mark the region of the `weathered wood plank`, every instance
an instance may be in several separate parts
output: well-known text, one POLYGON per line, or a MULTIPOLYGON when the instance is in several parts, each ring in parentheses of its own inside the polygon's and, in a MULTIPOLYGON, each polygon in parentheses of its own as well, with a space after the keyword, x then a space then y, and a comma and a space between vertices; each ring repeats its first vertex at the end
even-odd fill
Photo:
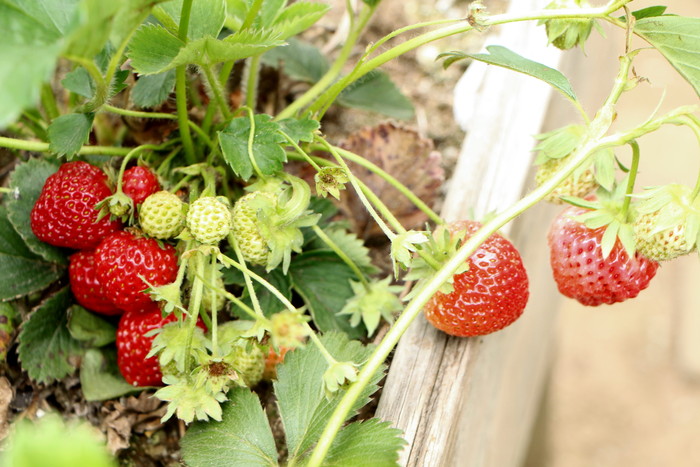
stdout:
MULTIPOLYGON (((402 465, 456 465, 505 467, 518 465, 525 453, 528 437, 548 364, 547 357, 550 345, 551 307, 541 301, 553 296, 550 281, 538 281, 546 275, 540 270, 547 267, 542 255, 546 222, 542 214, 531 213, 519 224, 525 227, 512 237, 523 250, 532 284, 530 305, 523 318, 506 330, 483 338, 463 339, 453 338, 435 330, 421 316, 415 321, 397 347, 378 410, 378 415, 404 430, 409 446, 401 455, 402 465), (535 252, 535 259, 528 255, 527 248, 535 252), (503 436, 510 442, 503 445, 503 436)), ((465 76, 456 95, 469 97, 469 102, 459 101, 455 105, 471 108, 472 112, 459 115, 467 127, 468 134, 446 198, 443 215, 447 220, 467 217, 471 208, 477 216, 509 205, 521 196, 527 183, 533 143, 532 135, 539 132, 551 92, 549 87, 531 78, 496 68, 472 64, 465 76)), ((492 42, 504 45, 529 58, 555 66, 560 54, 547 46, 543 30, 530 22, 504 28, 492 42)), ((525 10, 544 5, 541 0, 522 0, 510 6, 510 11, 525 10)))

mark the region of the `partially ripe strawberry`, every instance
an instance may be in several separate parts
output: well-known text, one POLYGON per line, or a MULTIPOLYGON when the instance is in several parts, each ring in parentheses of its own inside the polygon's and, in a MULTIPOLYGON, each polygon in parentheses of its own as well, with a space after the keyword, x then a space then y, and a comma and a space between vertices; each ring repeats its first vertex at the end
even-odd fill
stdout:
POLYGON ((83 250, 73 254, 69 258, 69 276, 71 289, 78 303, 89 310, 106 315, 114 315, 121 314, 122 310, 119 309, 106 297, 104 287, 97 277, 96 273, 95 254, 95 250, 83 250))
POLYGON ((265 381, 271 381, 277 379, 277 366, 283 362, 288 351, 293 350, 292 348, 285 347, 281 347, 277 353, 274 348, 270 345, 264 364, 264 370, 261 378, 265 381))
MULTIPOLYGON (((528 278, 519 253, 509 240, 497 233, 490 236, 468 259, 468 270, 454 276, 453 286, 454 290, 448 294, 438 291, 423 308, 426 318, 435 327, 451 335, 462 337, 484 335, 500 330, 511 324, 523 313, 529 297, 528 278)), ((477 221, 458 221, 446 226, 451 233, 466 231, 465 240, 472 236, 482 225, 477 221)))
POLYGON ((177 276, 178 267, 175 249, 167 244, 161 245, 154 239, 141 236, 130 231, 121 231, 112 234, 103 240, 96 250, 95 255, 97 267, 97 278, 103 284, 106 296, 118 307, 126 311, 142 311, 150 309, 153 303, 150 296, 143 291, 148 287, 147 283, 153 286, 159 286, 174 282, 177 276))
POLYGON ((603 258, 601 244, 605 227, 590 229, 573 218, 588 211, 579 207, 571 206, 563 211, 553 222, 548 233, 548 242, 550 249, 550 264, 560 293, 570 298, 574 298, 584 305, 595 306, 620 302, 637 296, 641 290, 645 289, 657 271, 658 263, 648 259, 638 253, 631 259, 618 238, 607 258, 603 258))
POLYGON ((82 161, 65 163, 52 175, 47 179, 41 193, 30 214, 32 232, 42 241, 55 246, 77 249, 95 248, 104 237, 120 228, 119 221, 110 221, 109 216, 105 216, 98 220, 99 211, 94 208, 101 201, 112 194, 107 182, 107 175, 98 168, 82 161))
POLYGON ((135 206, 141 205, 147 197, 161 189, 160 184, 155 174, 148 168, 141 166, 134 166, 124 171, 122 182, 122 192, 131 198, 135 206))

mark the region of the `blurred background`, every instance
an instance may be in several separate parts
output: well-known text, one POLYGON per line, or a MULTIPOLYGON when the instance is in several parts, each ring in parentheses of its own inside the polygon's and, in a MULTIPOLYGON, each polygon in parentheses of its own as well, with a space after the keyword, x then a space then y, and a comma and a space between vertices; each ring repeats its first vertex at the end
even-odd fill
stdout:
MULTIPOLYGON (((700 260, 693 254, 663 265, 649 287, 637 298, 621 304, 591 308, 584 307, 572 300, 561 300, 551 377, 528 466, 560 467, 667 466, 700 466, 700 260)), ((635 61, 635 73, 649 80, 623 97, 618 108, 617 126, 625 127, 644 120, 658 107, 663 112, 684 104, 699 102, 691 86, 655 51, 643 51, 635 61)), ((642 152, 638 188, 672 182, 694 185, 700 169, 700 150, 694 135, 688 128, 669 127, 639 140, 642 152)), ((565 54, 562 69, 570 78, 589 112, 597 108, 605 97, 617 69, 617 58, 624 50, 624 36, 606 27, 607 39, 594 32, 584 54, 579 51, 565 54)), ((700 1, 656 1, 636 0, 629 7, 634 10, 658 4, 669 4, 668 13, 700 17, 700 1)), ((552 127, 560 126, 573 116, 564 103, 554 101, 547 124, 552 127)), ((618 156, 627 161, 630 155, 622 152, 618 156)), ((645 42, 635 41, 635 46, 643 47, 645 42)))

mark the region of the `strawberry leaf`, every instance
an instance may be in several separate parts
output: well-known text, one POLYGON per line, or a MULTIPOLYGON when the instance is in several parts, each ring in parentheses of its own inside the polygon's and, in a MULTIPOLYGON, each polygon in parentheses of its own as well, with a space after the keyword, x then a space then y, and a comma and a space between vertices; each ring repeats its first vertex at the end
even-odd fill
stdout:
POLYGON ((61 116, 52 121, 48 128, 49 146, 49 150, 54 153, 59 157, 65 156, 70 160, 80 149, 87 141, 92 128, 92 124, 94 119, 94 113, 74 113, 61 116))
POLYGON ((18 196, 10 199, 6 202, 9 220, 17 233, 21 236, 28 248, 48 262, 59 264, 68 264, 64 251, 40 241, 34 234, 30 225, 30 217, 31 211, 40 194, 46 179, 58 170, 55 164, 45 159, 31 159, 25 163, 17 166, 10 177, 10 187, 17 190, 18 196))
POLYGON ((8 300, 42 290, 64 275, 65 269, 59 265, 47 262, 32 252, 12 226, 8 218, 8 213, 4 206, 0 206, 0 276, 4 279, 0 283, 0 300, 8 300))
POLYGON ((242 117, 233 119, 226 128, 218 133, 220 146, 225 160, 237 175, 246 180, 254 175, 254 167, 250 157, 255 158, 255 163, 263 175, 272 175, 283 169, 283 163, 287 161, 285 152, 281 145, 287 141, 280 133, 280 125, 272 120, 271 115, 259 114, 254 117, 255 126, 252 147, 252 154, 249 153, 249 138, 251 131, 251 123, 249 117, 242 117))
MULTIPOLYGON (((281 311, 286 308, 269 290, 261 285, 257 282, 253 280, 253 287, 261 307, 266 317, 269 317, 276 313, 281 311)), ((290 301, 292 297, 291 289, 292 285, 289 276, 285 275, 278 269, 274 269, 268 273, 262 268, 253 268, 254 272, 262 277, 270 283, 290 301)), ((243 274, 238 270, 234 268, 228 268, 223 271, 224 284, 234 284, 245 287, 245 282, 243 274)), ((252 307, 252 301, 246 287, 240 299, 249 306, 252 307)), ((232 312, 236 316, 243 319, 250 317, 234 305, 232 312)))
POLYGON ((70 290, 67 286, 47 299, 34 310, 24 324, 19 335, 19 358, 23 368, 34 381, 41 383, 48 383, 72 374, 75 370, 72 360, 82 353, 82 345, 71 336, 67 328, 67 310, 71 303, 70 290))
POLYGON ((174 88, 176 79, 174 70, 164 72, 151 75, 141 76, 131 90, 131 96, 135 105, 142 108, 154 108, 159 106, 167 100, 174 88))
POLYGON ((277 466, 278 457, 274 439, 265 413, 256 394, 245 388, 234 388, 228 393, 229 401, 223 404, 222 421, 217 423, 205 422, 197 422, 192 424, 180 442, 185 462, 192 467, 223 465, 234 467, 263 466, 277 466))
POLYGON ((73 338, 82 342, 91 347, 100 347, 116 341, 116 328, 111 324, 95 314, 78 305, 74 305, 68 309, 68 330, 73 338))
POLYGON ((61 82, 64 87, 75 94, 85 97, 89 99, 93 97, 95 93, 95 84, 86 69, 82 67, 79 67, 74 70, 66 74, 65 78, 61 82))
MULTIPOLYGON (((502 46, 494 45, 485 47, 489 53, 470 54, 459 52, 449 52, 449 64, 453 63, 458 60, 469 58, 502 67, 534 77, 547 83, 566 97, 572 101, 576 101, 577 98, 569 81, 562 73, 557 70, 537 62, 528 59, 502 46)), ((446 54, 442 54, 437 57, 442 58, 446 54)))
POLYGON ((292 79, 305 82, 314 83, 321 79, 328 69, 329 65, 327 60, 318 48, 312 45, 294 38, 289 38, 287 46, 275 48, 265 53, 262 57, 262 62, 267 65, 272 67, 281 69, 284 73, 292 79))
MULTIPOLYGON (((217 37, 222 29, 226 15, 226 0, 198 0, 192 3, 187 36, 191 40, 196 40, 206 36, 217 37)), ((156 18, 167 27, 174 27, 174 34, 180 22, 180 18, 183 2, 182 0, 172 0, 156 6, 153 13, 156 18), (162 18, 166 14, 169 18, 162 18)))
POLYGON ((135 33, 129 45, 129 49, 127 55, 131 60, 132 67, 140 74, 152 74, 159 73, 166 70, 185 44, 163 27, 155 24, 146 24, 139 28, 135 33))
POLYGON ((700 18, 694 18, 678 16, 655 16, 641 19, 634 25, 634 32, 652 44, 691 85, 700 97, 700 69, 697 65, 697 57, 700 52, 700 18))
MULTIPOLYGON (((362 271, 369 275, 377 273, 378 269, 372 264, 369 249, 365 246, 363 241, 355 234, 341 228, 337 224, 333 224, 324 230, 326 234, 362 271)), ((315 250, 332 251, 329 246, 317 237, 313 237, 304 248, 307 251, 315 250)))
POLYGON ((380 467, 392 467, 398 465, 398 453, 406 443, 402 437, 402 431, 391 427, 391 422, 383 422, 376 418, 364 421, 360 421, 349 424, 339 432, 324 461, 325 465, 356 465, 370 465, 380 467))
POLYGON ((80 374, 81 389, 84 396, 87 401, 98 401, 112 399, 133 392, 142 390, 142 388, 137 388, 126 382, 120 373, 117 365, 116 352, 115 348, 103 348, 101 349, 90 349, 86 351, 81 361, 80 374))
POLYGON ((339 96, 337 101, 339 105, 375 112, 402 120, 408 120, 414 117, 414 108, 410 101, 391 80, 387 74, 375 70, 366 74, 348 86, 339 96))
POLYGON ((310 143, 314 141, 315 134, 320 127, 320 122, 309 117, 305 117, 300 119, 292 118, 283 119, 277 122, 281 126, 281 131, 292 139, 296 143, 301 142, 299 141, 310 143))
MULTIPOLYGON (((289 459, 303 465, 302 459, 307 456, 310 448, 315 444, 330 416, 345 392, 342 388, 329 398, 324 397, 324 387, 323 376, 328 369, 328 363, 316 346, 309 346, 288 353, 283 364, 278 366, 278 380, 273 384, 285 430, 285 437, 289 454, 289 459)), ((357 341, 351 341, 341 333, 333 332, 324 335, 321 339, 328 352, 339 362, 353 362, 358 365, 368 358, 372 350, 371 346, 365 347, 357 341)), ((378 389, 378 382, 383 377, 383 367, 372 379, 352 408, 348 415, 350 417, 369 401, 369 396, 378 389)), ((337 446, 342 440, 336 439, 332 446, 337 446)), ((360 445, 370 441, 363 438, 360 445)))
POLYGON ((315 324, 322 332, 341 331, 353 338, 360 338, 366 336, 366 331, 363 325, 354 328, 350 323, 350 317, 339 314, 349 299, 355 295, 349 281, 357 278, 354 273, 338 256, 333 253, 324 251, 304 252, 292 261, 289 272, 292 279, 293 289, 303 298, 309 309, 315 324))

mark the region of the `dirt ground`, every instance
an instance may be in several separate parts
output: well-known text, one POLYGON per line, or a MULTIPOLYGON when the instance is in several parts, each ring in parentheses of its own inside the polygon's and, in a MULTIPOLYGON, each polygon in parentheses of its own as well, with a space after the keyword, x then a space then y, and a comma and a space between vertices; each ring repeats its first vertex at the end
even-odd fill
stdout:
MULTIPOLYGON (((699 316, 700 292, 696 285, 700 277, 698 257, 693 255, 662 266, 649 288, 635 300, 609 307, 589 309, 571 301, 562 301, 550 384, 546 398, 542 429, 528 466, 565 467, 662 466, 687 467, 700 465, 700 327, 699 316)), ((669 110, 683 103, 697 103, 698 99, 691 87, 655 51, 640 54, 635 70, 650 80, 621 100, 617 125, 622 127, 647 118, 662 99, 660 111, 669 110)), ((693 185, 698 171, 698 145, 689 129, 667 128, 658 134, 640 139, 642 158, 639 186, 675 182, 693 185)), ((620 34, 610 32, 607 41, 596 36, 588 45, 588 57, 580 55, 566 61, 564 66, 574 70, 574 86, 591 109, 602 99, 615 70, 616 55, 623 49, 620 34)), ((700 17, 700 2, 636 2, 633 9, 663 3, 670 3, 673 13, 700 17)))

